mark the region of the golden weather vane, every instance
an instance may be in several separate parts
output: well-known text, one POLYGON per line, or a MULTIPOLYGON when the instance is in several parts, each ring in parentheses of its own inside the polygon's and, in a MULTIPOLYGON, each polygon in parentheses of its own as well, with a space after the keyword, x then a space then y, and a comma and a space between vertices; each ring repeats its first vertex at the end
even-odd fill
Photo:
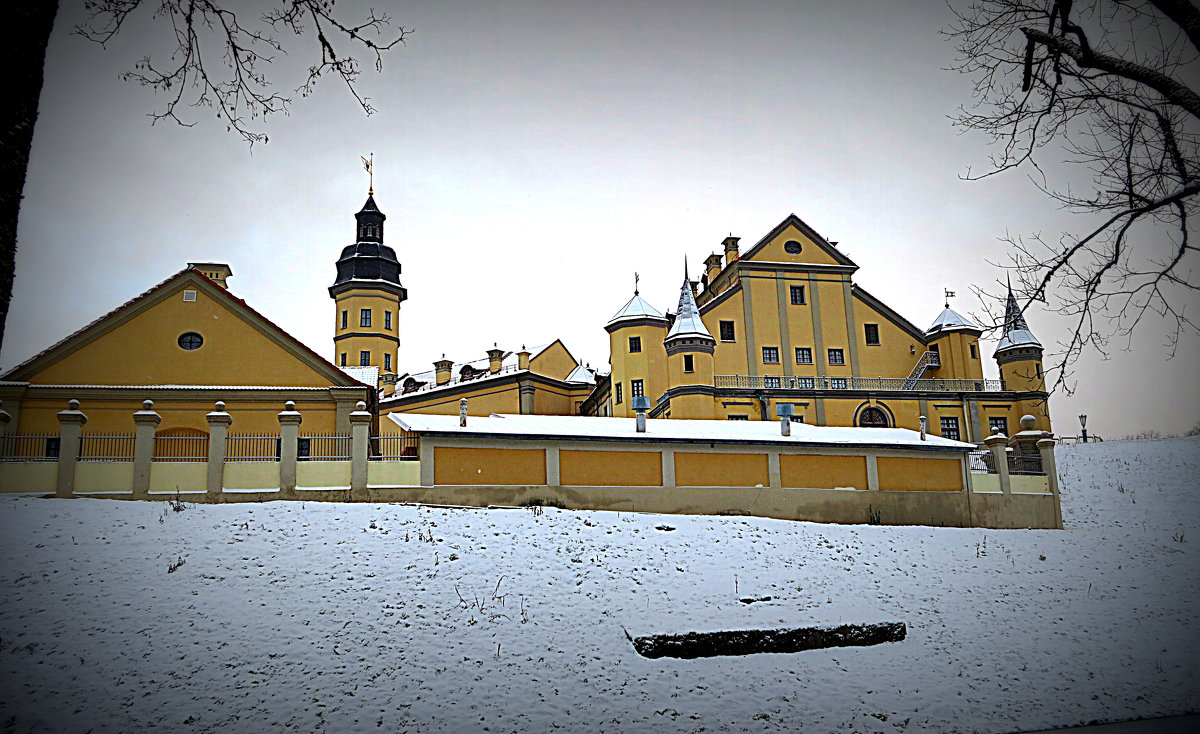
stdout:
POLYGON ((360 156, 365 170, 367 171, 370 177, 369 191, 369 195, 373 195, 373 153, 372 151, 370 160, 360 156))

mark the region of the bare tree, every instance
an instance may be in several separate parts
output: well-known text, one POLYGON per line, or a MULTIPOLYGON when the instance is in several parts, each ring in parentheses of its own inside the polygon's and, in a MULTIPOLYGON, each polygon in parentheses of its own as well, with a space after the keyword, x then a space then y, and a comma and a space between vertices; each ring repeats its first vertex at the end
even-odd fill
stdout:
MULTIPOLYGON (((152 13, 158 27, 174 41, 173 50, 164 63, 144 57, 122 78, 140 83, 165 96, 165 107, 151 114, 152 123, 167 119, 189 127, 187 108, 210 108, 229 131, 237 134, 252 146, 269 138, 260 128, 264 117, 289 110, 292 98, 278 90, 267 69, 276 56, 288 53, 288 40, 307 39, 313 43, 312 62, 293 92, 306 98, 326 74, 340 79, 366 115, 376 111, 357 86, 362 68, 354 53, 366 54, 377 71, 381 71, 383 53, 405 42, 412 29, 394 25, 389 15, 371 10, 359 22, 349 22, 336 11, 335 0, 270 0, 263 14, 249 18, 238 14, 242 3, 231 0, 83 0, 88 19, 74 30, 78 35, 105 46, 115 41, 130 16, 139 11, 152 13)), ((0 345, 11 297, 15 265, 17 220, 40 91, 47 43, 57 9, 57 1, 8 2, 0 13, 0 23, 15 30, 1 52, 14 80, 0 122, 5 134, 0 137, 0 345)))
POLYGON ((1047 239, 1038 234, 1004 237, 1011 247, 1010 269, 1023 311, 1035 300, 1072 319, 1072 328, 1052 366, 1056 372, 1054 387, 1068 387, 1069 367, 1085 347, 1107 354, 1114 339, 1126 346, 1146 314, 1157 313, 1169 322, 1166 348, 1172 356, 1182 335, 1200 333, 1196 297, 1200 284, 1193 233, 1200 192, 1200 96, 1195 85, 1200 78, 1200 11, 1189 0, 971 0, 954 9, 957 20, 945 31, 959 47, 954 69, 975 79, 974 101, 961 109, 955 124, 987 135, 995 151, 983 172, 968 171, 965 178, 978 179, 1022 168, 1037 187, 1062 207, 1086 217, 1082 230, 1047 239))

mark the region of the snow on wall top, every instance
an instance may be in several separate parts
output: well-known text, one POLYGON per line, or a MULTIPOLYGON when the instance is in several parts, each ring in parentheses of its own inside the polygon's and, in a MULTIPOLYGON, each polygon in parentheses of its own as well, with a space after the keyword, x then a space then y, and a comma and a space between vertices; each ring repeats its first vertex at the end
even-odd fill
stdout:
POLYGON ((481 436, 566 437, 652 441, 738 442, 844 446, 849 445, 960 451, 975 450, 975 445, 927 434, 926 440, 921 442, 918 432, 906 429, 815 426, 793 422, 790 436, 781 436, 779 422, 666 419, 648 419, 646 433, 636 432, 636 418, 497 414, 469 417, 467 427, 460 427, 458 415, 437 415, 413 413, 392 413, 387 416, 404 430, 481 436))

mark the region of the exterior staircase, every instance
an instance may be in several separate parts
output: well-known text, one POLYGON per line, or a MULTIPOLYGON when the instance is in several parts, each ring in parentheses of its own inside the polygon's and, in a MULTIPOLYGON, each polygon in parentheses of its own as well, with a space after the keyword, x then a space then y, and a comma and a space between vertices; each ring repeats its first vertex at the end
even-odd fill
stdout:
POLYGON ((921 379, 925 372, 930 369, 940 367, 940 354, 936 351, 925 351, 921 356, 905 381, 903 389, 908 390, 916 389, 917 381, 921 379))

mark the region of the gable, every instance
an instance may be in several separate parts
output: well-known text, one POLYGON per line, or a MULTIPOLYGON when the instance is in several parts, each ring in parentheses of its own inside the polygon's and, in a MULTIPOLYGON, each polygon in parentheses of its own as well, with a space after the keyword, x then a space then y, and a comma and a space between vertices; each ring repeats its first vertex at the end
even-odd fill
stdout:
POLYGON ((300 386, 357 385, 355 381, 293 339, 236 298, 197 272, 187 269, 93 323, 4 376, 36 384, 151 385, 162 384, 300 386), (197 349, 187 350, 180 345, 181 334, 197 333, 202 341, 197 349), (184 291, 195 292, 195 300, 184 301, 184 291))
POLYGON ((573 371, 578 364, 560 340, 555 341, 530 359, 530 370, 534 373, 563 380, 573 371))
POLYGON ((856 267, 854 263, 795 215, 791 214, 738 259, 753 262, 780 262, 807 265, 856 267), (793 251, 799 245, 799 252, 789 252, 789 245, 793 251))

